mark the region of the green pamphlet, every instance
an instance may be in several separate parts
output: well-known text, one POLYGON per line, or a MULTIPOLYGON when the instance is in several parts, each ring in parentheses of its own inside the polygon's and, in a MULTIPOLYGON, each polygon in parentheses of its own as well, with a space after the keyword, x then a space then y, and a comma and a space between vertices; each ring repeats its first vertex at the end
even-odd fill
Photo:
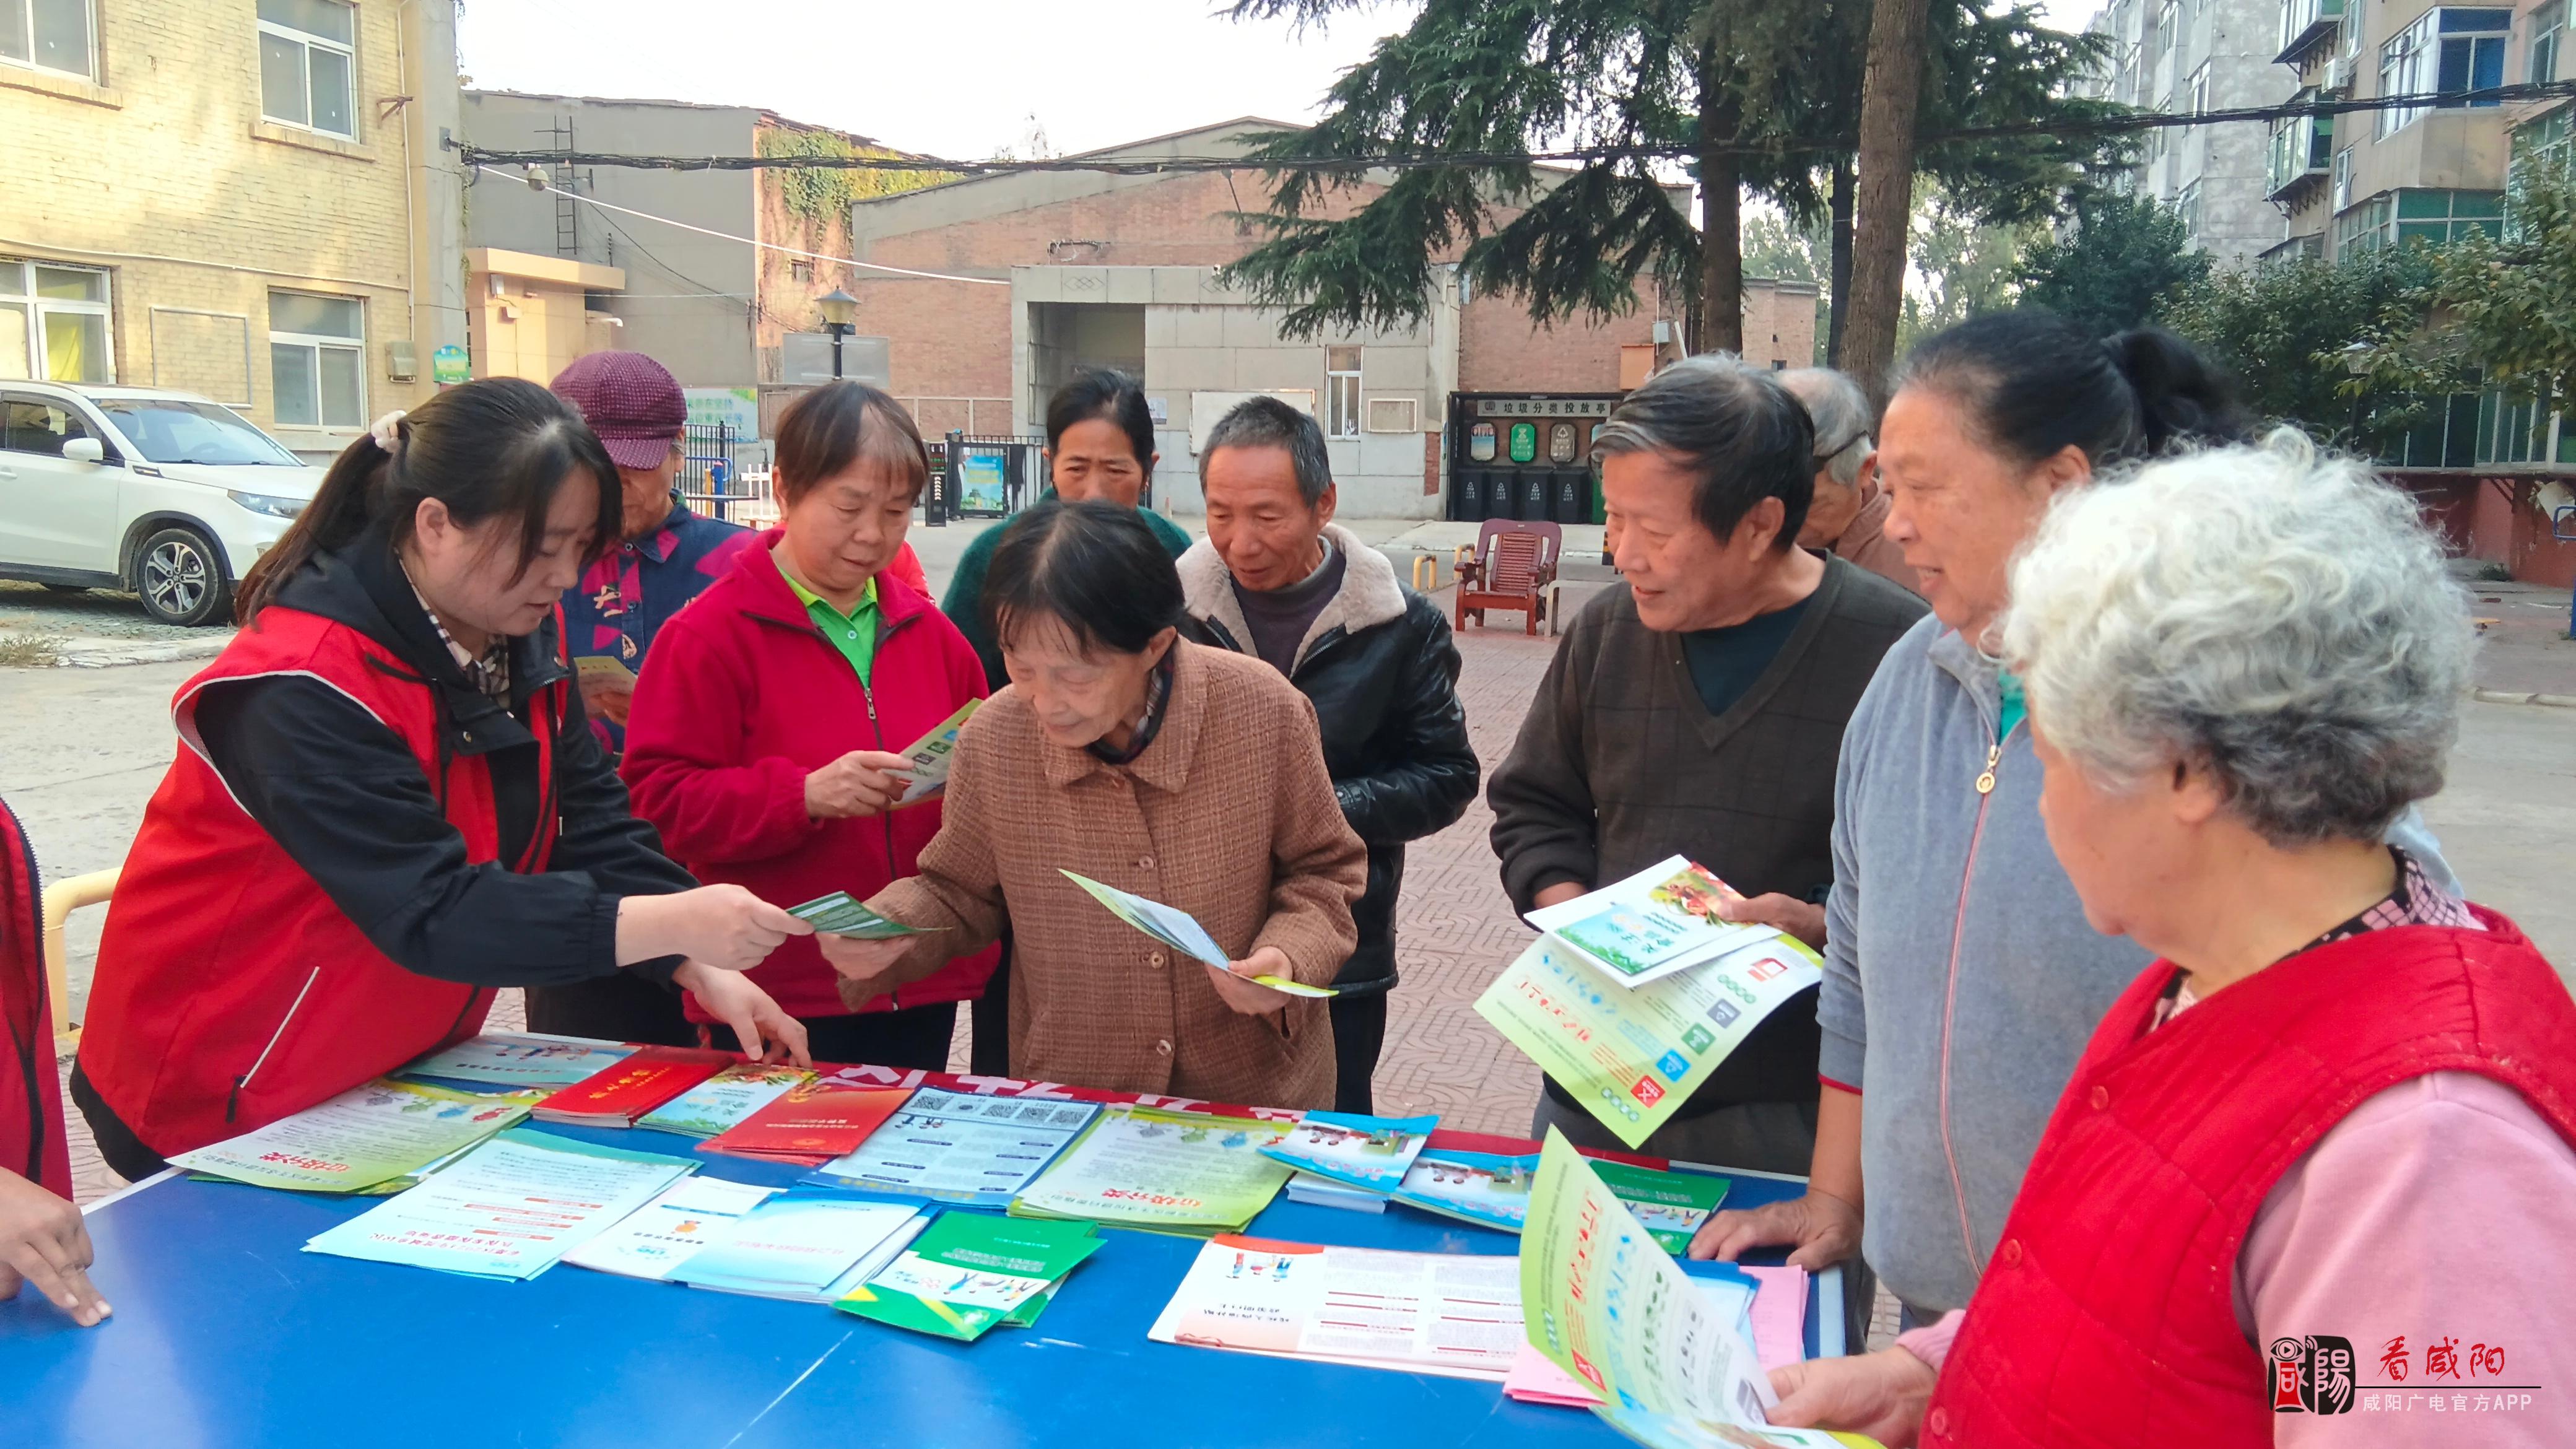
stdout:
POLYGON ((1261 1149, 1282 1141, 1296 1124, 1109 1105, 1060 1157, 1009 1205, 1012 1217, 1075 1219, 1194 1236, 1239 1230, 1272 1201, 1294 1170, 1263 1155, 1261 1149))
POLYGON ((524 1119, 543 1092, 475 1094, 391 1079, 378 1079, 248 1133, 174 1156, 169 1161, 198 1174, 272 1188, 329 1193, 364 1193, 390 1183, 404 1184, 433 1165, 524 1119))
POLYGON ((788 913, 808 922, 817 932, 864 940, 892 939, 947 928, 941 927, 913 927, 882 916, 856 900, 845 891, 836 891, 828 895, 788 908, 788 913))
POLYGON ((972 1342, 996 1324, 1032 1324, 1057 1283, 1102 1245, 1091 1222, 1019 1220, 955 1211, 943 1213, 885 1268, 836 1305, 847 1312, 899 1327, 972 1342))

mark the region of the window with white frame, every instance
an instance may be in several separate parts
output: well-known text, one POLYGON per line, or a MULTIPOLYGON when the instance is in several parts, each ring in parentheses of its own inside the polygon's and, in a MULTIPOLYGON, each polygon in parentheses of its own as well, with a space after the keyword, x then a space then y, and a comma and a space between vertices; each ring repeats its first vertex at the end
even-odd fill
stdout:
POLYGON ((2183 227, 2187 248, 2198 248, 2201 244, 2202 205, 2200 182, 2196 179, 2180 188, 2175 204, 2175 212, 2183 227))
POLYGON ((2332 182, 2331 211, 2340 212, 2350 206, 2354 159, 2353 148, 2345 147, 2335 152, 2332 164, 2332 182))
POLYGON ((256 0, 262 108, 264 118, 348 139, 355 139, 355 8, 332 0, 256 0))
MULTIPOLYGON (((110 383, 115 379, 110 336, 109 276, 102 270, 0 257, 0 378, 82 383, 110 383)), ((0 0, 1 16, 11 0, 0 0)))
POLYGON ((2560 70, 2559 57, 2568 27, 2570 0, 2549 0, 2531 13, 2526 80, 2533 84, 2548 84, 2558 79, 2560 70))
POLYGON ((1355 438, 1361 435, 1363 422, 1361 403, 1362 347, 1352 345, 1326 347, 1327 406, 1326 433, 1331 438, 1355 438))
MULTIPOLYGON (((2427 12, 2382 46, 2379 76, 2379 96, 2432 93, 2452 94, 2501 86, 2503 79, 2505 46, 2513 12, 2504 8, 2438 7, 2427 12)), ((2378 136, 2388 136, 2428 114, 2432 106, 2395 107, 2378 112, 2378 136)), ((2496 101, 2484 100, 2465 104, 2492 106, 2496 101)))
POLYGON ((94 79, 92 0, 0 0, 0 61, 94 79))
POLYGON ((2194 73, 2191 82, 2191 107, 2194 114, 2204 114, 2210 109, 2211 89, 2211 63, 2204 62, 2194 73))
POLYGON ((356 428, 365 425, 363 304, 357 299, 288 292, 270 292, 270 328, 274 419, 278 425, 356 428))

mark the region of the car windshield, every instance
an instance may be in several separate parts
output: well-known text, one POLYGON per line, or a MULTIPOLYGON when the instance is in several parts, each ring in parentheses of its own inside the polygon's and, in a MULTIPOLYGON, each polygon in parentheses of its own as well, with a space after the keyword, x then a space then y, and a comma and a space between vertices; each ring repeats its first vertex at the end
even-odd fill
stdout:
POLYGON ((164 398, 117 398, 97 400, 98 405, 149 462, 165 464, 302 466, 298 458, 230 410, 216 404, 164 398))

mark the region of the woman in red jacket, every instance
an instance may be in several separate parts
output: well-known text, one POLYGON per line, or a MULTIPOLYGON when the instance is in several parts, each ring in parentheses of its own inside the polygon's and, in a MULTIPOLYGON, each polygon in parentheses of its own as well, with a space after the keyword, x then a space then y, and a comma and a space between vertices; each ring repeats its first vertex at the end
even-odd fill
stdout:
POLYGON ((2044 781, 2039 812, 2090 924, 2160 953, 2103 1018, 2057 1105, 1970 1304, 1880 1353, 1775 1370, 1776 1423, 1849 1429, 1933 1449, 2243 1449, 2400 1443, 2422 1449, 2565 1444, 2564 1412, 2517 1394, 2576 1378, 2576 1308, 2566 1256, 2576 1228, 2576 1010, 2554 969, 2508 920, 2455 898, 2382 835, 2394 815, 2440 789, 2473 656, 2466 602, 2406 495, 2287 440, 2167 460, 2059 503, 2014 571, 2001 651, 2022 679, 2044 781))
MULTIPOLYGON (((937 799, 901 807, 903 750, 987 688, 979 661, 955 626, 890 569, 927 476, 927 457, 909 415, 882 391, 838 381, 804 395, 779 419, 774 476, 782 523, 743 552, 735 567, 664 627, 632 702, 623 770, 639 814, 659 827, 676 856, 703 879, 741 883, 766 899, 792 904, 842 889, 862 899, 916 870, 915 858, 941 823, 937 799)), ((787 943, 752 975, 806 1026, 818 1059, 944 1069, 958 1001, 974 999, 994 966, 990 949, 851 1010, 812 939, 787 943)))
POLYGON ((172 702, 181 748, 146 810, 107 916, 72 1090, 109 1165, 131 1180, 159 1170, 164 1158, 265 1126, 479 1030, 497 988, 563 984, 629 973, 691 995, 801 1058, 801 1030, 739 973, 806 924, 733 885, 697 886, 635 817, 586 720, 559 635, 559 594, 617 535, 621 501, 615 466, 575 409, 532 381, 490 378, 448 389, 410 414, 387 417, 342 453, 295 524, 244 579, 235 605, 244 627, 172 702))
POLYGON ((7 1051, 0 1055, 0 1304, 7 1304, 27 1281, 82 1326, 95 1326, 112 1311, 86 1276, 94 1254, 81 1214, 71 1201, 72 1183, 53 1055, 54 1030, 42 964, 38 875, 32 850, 14 813, 0 802, 0 1043, 7 1051))

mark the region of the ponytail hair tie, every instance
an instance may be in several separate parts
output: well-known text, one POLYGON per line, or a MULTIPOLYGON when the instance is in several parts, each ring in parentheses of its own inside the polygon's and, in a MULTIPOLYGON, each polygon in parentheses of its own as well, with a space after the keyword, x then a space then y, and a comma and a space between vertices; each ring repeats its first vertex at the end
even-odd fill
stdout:
POLYGON ((383 414, 370 425, 368 432, 379 448, 390 455, 395 451, 400 439, 399 425, 406 416, 406 411, 398 409, 383 414))

